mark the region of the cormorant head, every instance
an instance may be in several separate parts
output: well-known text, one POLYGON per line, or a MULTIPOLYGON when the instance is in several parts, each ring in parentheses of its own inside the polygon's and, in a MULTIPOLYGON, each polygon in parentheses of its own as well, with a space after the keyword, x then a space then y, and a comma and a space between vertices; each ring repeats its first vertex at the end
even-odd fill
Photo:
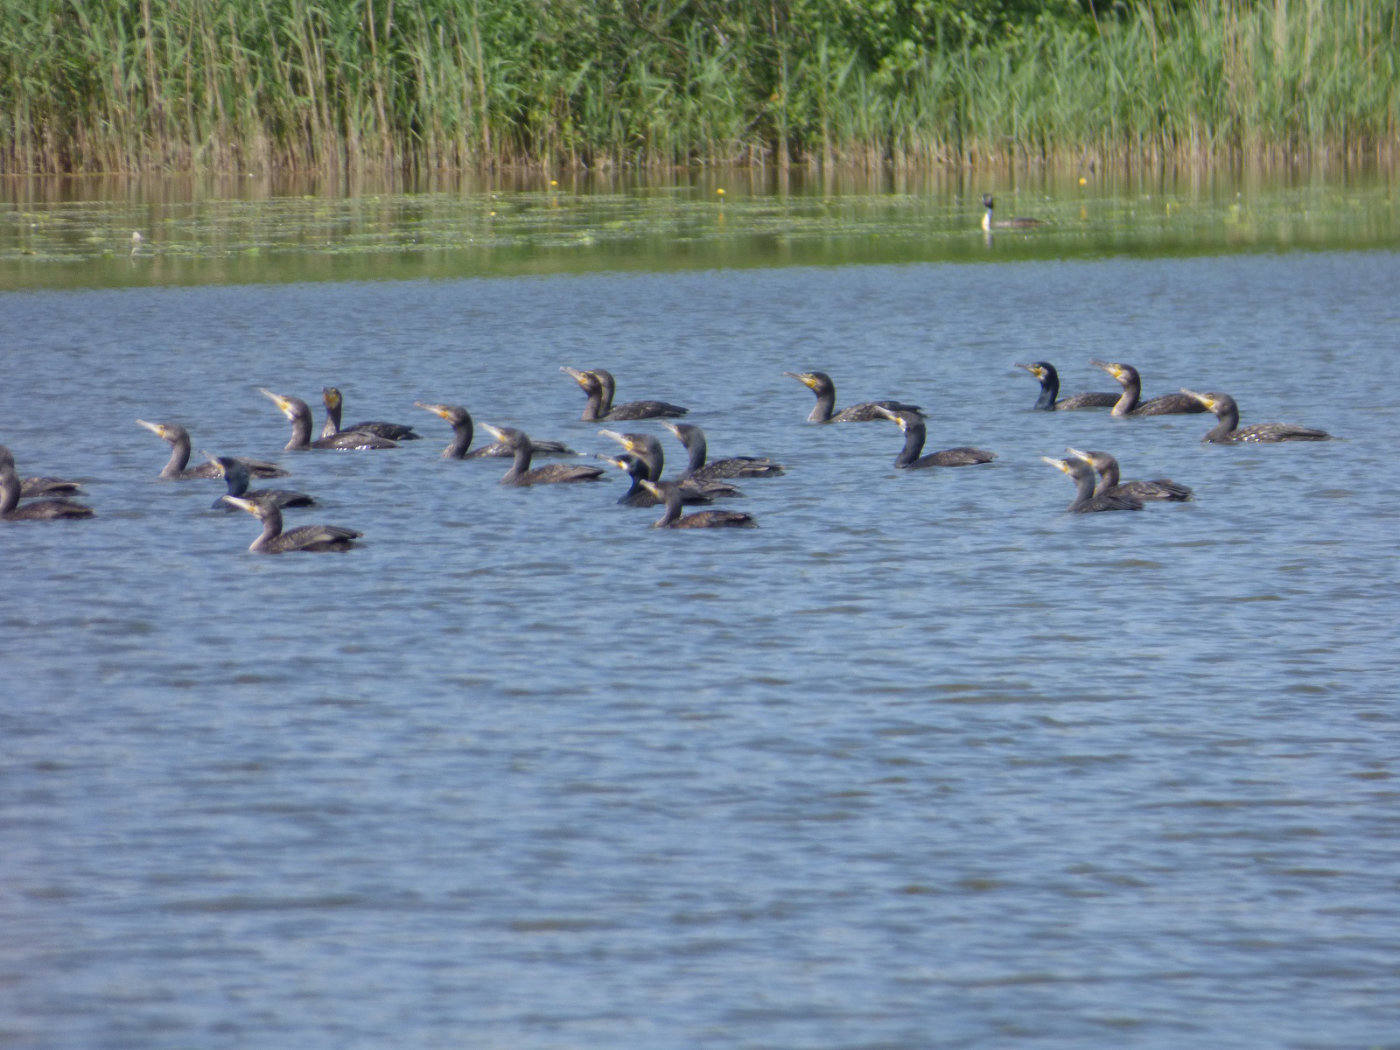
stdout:
POLYGON ((1077 481, 1085 475, 1093 473, 1093 468, 1085 461, 1077 458, 1067 459, 1060 459, 1048 457, 1041 457, 1043 461, 1061 471, 1077 481))
POLYGON ((268 497, 241 497, 226 495, 221 498, 230 505, 248 512, 261 520, 267 517, 276 508, 274 503, 268 497))
POLYGON ((1227 412, 1232 409, 1238 411, 1233 398, 1227 394, 1211 392, 1197 392, 1181 387, 1181 392, 1195 399, 1206 407, 1210 411, 1218 416, 1223 412, 1227 412))
POLYGON ((332 387, 323 387, 323 402, 328 411, 334 411, 340 409, 343 402, 342 395, 338 388, 332 387))
POLYGON ((481 427, 490 434, 498 442, 510 448, 514 449, 528 442, 527 434, 517 429, 508 427, 497 427, 487 423, 481 423, 481 427))
POLYGON ((1106 452, 1090 450, 1082 450, 1072 447, 1067 447, 1066 452, 1069 456, 1087 463, 1095 470, 1102 472, 1108 468, 1110 464, 1116 464, 1116 459, 1106 452))
POLYGON ((154 423, 138 419, 137 423, 171 444, 177 443, 182 438, 188 441, 189 435, 185 428, 177 424, 170 424, 154 423))
POLYGON ((634 434, 626 434, 607 429, 597 432, 602 436, 608 437, 618 443, 629 452, 634 452, 644 443, 644 439, 650 435, 634 434))
POLYGON ((644 465, 638 458, 627 453, 617 456, 610 456, 598 454, 593 457, 612 466, 633 477, 637 477, 639 471, 645 471, 644 465))
POLYGON ((1121 383, 1128 383, 1136 380, 1140 382, 1140 377, 1138 372, 1133 366, 1114 362, 1108 362, 1094 359, 1089 363, 1105 371, 1121 383))
POLYGON ((1054 366, 1047 362, 1039 361, 1040 362, 1022 363, 1016 363, 1015 367, 1023 369, 1027 371, 1039 380, 1044 380, 1048 377, 1057 375, 1054 366))
POLYGON ((561 371, 571 376, 586 393, 592 393, 601 389, 600 383, 595 373, 588 371, 580 370, 567 366, 561 366, 561 371))
POLYGON ((782 374, 796 379, 815 392, 819 393, 826 389, 832 388, 834 384, 829 375, 821 371, 798 372, 786 372, 782 374))
POLYGON ((698 426, 683 423, 679 424, 668 421, 662 420, 662 425, 676 436, 679 441, 688 448, 697 436, 704 437, 698 426))
POLYGON ((984 208, 991 209, 994 207, 994 203, 992 195, 985 192, 982 196, 982 204, 984 208))
POLYGON ((415 406, 433 413, 454 426, 469 418, 467 410, 461 406, 414 401, 415 406))
POLYGON ((305 402, 298 398, 281 395, 264 388, 258 388, 261 393, 274 402, 288 420, 296 419, 300 415, 306 415, 309 419, 310 411, 305 402))
POLYGON ((884 418, 896 422, 902 432, 907 432, 908 428, 915 423, 921 421, 919 414, 905 410, 893 411, 881 405, 875 405, 876 412, 884 418))

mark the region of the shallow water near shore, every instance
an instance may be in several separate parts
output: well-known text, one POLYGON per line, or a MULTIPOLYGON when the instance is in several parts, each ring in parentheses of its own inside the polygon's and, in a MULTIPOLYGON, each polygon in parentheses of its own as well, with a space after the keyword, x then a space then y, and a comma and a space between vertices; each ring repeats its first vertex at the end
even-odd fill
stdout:
MULTIPOLYGON (((1366 192, 1370 250, 1178 249, 1155 253, 1121 198, 1098 241, 1139 244, 1133 251, 1046 247, 1038 231, 983 240, 964 199, 945 236, 971 259, 852 259, 888 227, 826 236, 826 265, 739 265, 679 245, 673 268, 559 273, 547 246, 520 248, 539 275, 477 275, 458 253, 425 280, 345 280, 314 245, 240 259, 194 248, 167 286, 139 274, 172 258, 111 246, 50 285, 0 294, 0 434, 22 471, 82 478, 95 520, 0 528, 7 690, 0 823, 0 1042, 13 1047, 475 1046, 490 1047, 1394 1047, 1400 982, 1395 600, 1400 394, 1386 381, 1400 328, 1400 267, 1383 194, 1366 192), (613 450, 560 365, 610 368, 622 399, 653 397, 689 405, 715 456, 764 453, 787 464, 785 477, 739 482, 759 529, 705 534, 650 529, 655 512, 617 507, 621 481, 516 491, 498 485, 503 461, 442 461, 447 427, 412 402, 445 401, 590 454, 613 450), (287 517, 359 528, 363 545, 343 555, 256 556, 252 518, 210 509, 220 484, 157 480, 168 449, 134 419, 185 423, 197 449, 277 459, 322 505, 287 517), (1050 359, 1070 392, 1113 388, 1090 357, 1137 364, 1148 396, 1184 387, 1232 392, 1247 422, 1282 420, 1328 429, 1335 442, 1232 448, 1201 444, 1209 416, 1139 419, 1031 411, 1037 383, 1014 362, 1050 359), (999 453, 988 467, 898 472, 893 424, 807 425, 811 393, 781 373, 811 368, 834 375, 840 404, 889 395, 923 405, 933 447, 972 443, 999 453), (281 452, 287 425, 258 386, 318 402, 327 383, 345 391, 347 418, 414 422, 425 440, 376 453, 281 452), (1070 445, 1113 451, 1128 478, 1170 477, 1194 487, 1196 501, 1129 514, 1069 515, 1070 482, 1040 461, 1070 445)), ((370 265, 397 277, 423 253, 364 251, 370 265)), ((1031 198, 1062 226, 1079 201, 1031 198)), ((680 446, 654 422, 624 426, 658 435, 675 465, 680 446)))

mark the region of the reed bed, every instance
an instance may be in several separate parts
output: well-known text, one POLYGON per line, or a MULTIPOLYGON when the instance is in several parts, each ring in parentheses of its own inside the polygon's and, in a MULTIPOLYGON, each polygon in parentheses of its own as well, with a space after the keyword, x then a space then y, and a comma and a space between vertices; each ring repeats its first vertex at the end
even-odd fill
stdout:
POLYGON ((1400 132, 1400 17, 1392 0, 1153 0, 1111 6, 1110 17, 1074 0, 852 5, 844 0, 775 0, 749 5, 712 0, 559 0, 538 4, 477 0, 31 0, 0 6, 0 171, 8 173, 343 170, 613 169, 727 164, 893 167, 1058 162, 1110 164, 1395 159, 1400 132))

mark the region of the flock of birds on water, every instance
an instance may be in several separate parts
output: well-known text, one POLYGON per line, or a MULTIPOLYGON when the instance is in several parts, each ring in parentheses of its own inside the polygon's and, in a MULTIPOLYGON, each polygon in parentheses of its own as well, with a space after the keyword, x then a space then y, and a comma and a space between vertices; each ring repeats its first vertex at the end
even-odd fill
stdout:
MULTIPOLYGON (((472 447, 476 427, 466 407, 416 401, 415 406, 441 418, 453 429, 453 439, 441 455, 455 459, 510 458, 511 464, 500 483, 513 487, 601 481, 609 466, 631 479, 620 505, 664 508, 654 527, 672 529, 755 527, 755 518, 744 512, 715 508, 684 512, 683 507, 741 495, 732 481, 781 476, 785 467, 765 455, 709 459, 705 433, 697 426, 677 422, 689 409, 655 399, 614 404, 616 382, 610 371, 562 367, 588 397, 581 420, 599 422, 658 420, 687 450, 687 466, 672 478, 663 478, 664 450, 657 434, 606 429, 598 432, 621 446, 617 454, 593 456, 594 464, 558 441, 540 441, 515 428, 480 424, 492 441, 472 447), (537 457, 565 457, 544 465, 532 465, 537 457)), ((167 480, 222 479, 228 491, 213 502, 214 508, 245 511, 260 520, 262 530, 249 549, 261 553, 347 550, 364 534, 338 525, 314 524, 284 528, 283 510, 316 506, 314 496, 283 488, 251 488, 252 480, 287 476, 287 471, 273 463, 241 457, 206 455, 206 462, 191 467, 192 438, 181 424, 135 421, 172 446, 169 459, 159 476, 167 480)), ((1058 372, 1048 361, 1018 364, 1040 382, 1041 393, 1033 408, 1050 411, 1106 408, 1119 417, 1211 412, 1218 421, 1202 440, 1220 445, 1330 439, 1322 430, 1280 423, 1240 426, 1237 403, 1227 394, 1185 390, 1142 401, 1140 373, 1132 365, 1094 360, 1093 364, 1117 379, 1122 391, 1061 396, 1058 372)), ((865 402, 836 410, 836 385, 825 372, 784 372, 810 389, 817 401, 807 420, 811 424, 887 421, 898 425, 905 441, 893 465, 904 470, 973 466, 994 461, 996 453, 966 445, 925 454, 926 426, 923 408, 896 400, 865 402)), ((1146 502, 1192 500, 1192 489, 1173 480, 1122 481, 1116 457, 1102 451, 1067 448, 1065 457, 1042 457, 1043 461, 1071 477, 1076 493, 1067 510, 1077 513, 1141 510, 1146 502)), ((299 398, 261 389, 290 423, 292 434, 284 449, 350 452, 392 449, 421 437, 411 425, 374 421, 342 426, 343 397, 336 387, 324 387, 325 426, 314 440, 310 406, 299 398)), ((92 518, 92 508, 71 498, 81 487, 78 482, 52 477, 20 477, 10 448, 0 445, 0 518, 8 522, 92 518)))

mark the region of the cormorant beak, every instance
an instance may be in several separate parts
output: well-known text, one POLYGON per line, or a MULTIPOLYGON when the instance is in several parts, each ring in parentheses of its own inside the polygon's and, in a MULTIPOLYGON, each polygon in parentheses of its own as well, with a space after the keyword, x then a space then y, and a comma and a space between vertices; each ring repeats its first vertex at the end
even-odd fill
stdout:
POLYGON ((228 495, 221 497, 225 502, 233 506, 255 515, 257 514, 257 504, 253 501, 249 499, 228 495))
POLYGON ((323 402, 327 408, 332 408, 339 407, 342 402, 342 397, 337 388, 323 388, 323 402))
POLYGON ((224 467, 215 456, 202 449, 201 453, 212 466, 220 477, 226 476, 224 467))
POLYGON ((137 419, 137 424, 147 429, 163 439, 166 435, 166 430, 164 425, 137 419))
POLYGON ((907 422, 903 416, 884 407, 877 405, 876 410, 880 415, 889 420, 896 422, 902 432, 907 426, 907 422))
POLYGON ((1072 447, 1066 447, 1066 453, 1073 457, 1087 462, 1091 462, 1091 456, 1088 452, 1072 447))
POLYGON ((783 374, 797 380, 810 389, 815 389, 815 381, 809 373, 802 373, 784 372, 783 374))
POLYGON ((1182 387, 1180 392, 1194 398, 1202 404, 1209 410, 1213 411, 1216 406, 1216 400, 1208 394, 1194 391, 1182 387))
POLYGON ((658 497, 662 497, 662 492, 659 486, 650 480, 646 479, 641 479, 639 484, 654 495, 658 497))
POLYGON ((663 426, 679 439, 681 435, 678 426, 668 421, 662 421, 663 426))
POLYGON ((1120 364, 1107 362, 1094 359, 1089 362, 1095 366, 1107 372, 1115 378, 1120 378, 1122 370, 1120 364))
POLYGON ((582 387, 587 388, 590 378, 589 374, 583 371, 567 366, 561 366, 560 371, 570 376, 582 387))
POLYGON ((259 388, 260 393, 274 402, 281 411, 291 419, 292 411, 290 403, 286 397, 275 393, 265 388, 259 388))
POLYGON ((617 442, 630 452, 632 449, 632 443, 629 438, 625 435, 615 431, 605 429, 599 431, 600 436, 605 436, 617 442))
POLYGON ((450 416, 447 406, 439 404, 432 404, 415 401, 415 407, 419 407, 436 415, 446 420, 450 420, 450 416))
POLYGON ((480 423, 481 428, 487 431, 497 441, 506 441, 506 436, 502 429, 488 423, 480 423))
POLYGON ((1070 473, 1070 464, 1065 460, 1048 457, 1041 457, 1042 461, 1067 474, 1070 473))

